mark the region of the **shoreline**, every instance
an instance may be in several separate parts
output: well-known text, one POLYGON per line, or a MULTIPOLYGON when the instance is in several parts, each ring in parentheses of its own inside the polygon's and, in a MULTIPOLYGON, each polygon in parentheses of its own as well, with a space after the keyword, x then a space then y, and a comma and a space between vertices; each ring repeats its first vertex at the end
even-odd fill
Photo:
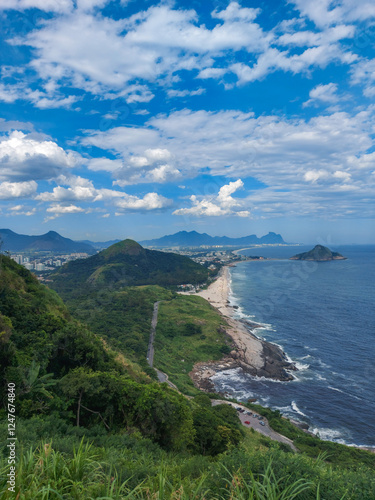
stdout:
POLYGON ((236 368, 240 368, 254 376, 263 377, 283 381, 289 381, 295 379, 288 370, 297 370, 294 364, 289 362, 284 352, 278 346, 257 337, 254 331, 258 328, 262 328, 262 324, 246 322, 233 317, 236 307, 230 304, 229 296, 230 292, 229 273, 229 266, 223 266, 216 280, 206 289, 195 294, 205 299, 220 312, 227 323, 226 333, 232 341, 233 349, 229 355, 224 357, 219 361, 196 363, 190 375, 196 387, 204 391, 212 392, 214 385, 210 378, 218 372, 236 368))

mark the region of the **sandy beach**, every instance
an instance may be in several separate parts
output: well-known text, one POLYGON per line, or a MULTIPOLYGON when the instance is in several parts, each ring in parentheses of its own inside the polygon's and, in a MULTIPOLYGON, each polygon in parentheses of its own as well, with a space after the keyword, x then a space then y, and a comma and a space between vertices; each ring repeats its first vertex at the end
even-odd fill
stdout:
POLYGON ((213 390, 213 385, 209 379, 218 371, 239 367, 253 375, 282 380, 292 380, 293 376, 288 372, 295 369, 294 365, 288 362, 285 355, 279 347, 258 338, 251 332, 259 326, 255 324, 248 324, 233 317, 235 309, 230 303, 229 298, 230 288, 229 266, 224 266, 217 279, 205 290, 200 291, 196 294, 205 299, 223 315, 228 325, 225 332, 232 338, 234 349, 229 356, 223 358, 220 362, 200 363, 196 364, 190 375, 197 386, 204 390, 213 390))
POLYGON ((233 307, 229 302, 229 269, 226 265, 221 271, 220 275, 208 288, 196 293, 210 302, 214 307, 218 309, 225 318, 230 327, 227 332, 233 339, 242 358, 245 362, 257 369, 261 369, 265 363, 262 355, 263 351, 263 342, 251 334, 249 328, 239 321, 233 318, 233 307))

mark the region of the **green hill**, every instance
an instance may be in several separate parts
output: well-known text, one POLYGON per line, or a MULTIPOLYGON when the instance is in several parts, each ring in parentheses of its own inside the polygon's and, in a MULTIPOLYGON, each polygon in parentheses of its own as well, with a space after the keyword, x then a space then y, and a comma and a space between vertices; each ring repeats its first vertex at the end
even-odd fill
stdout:
POLYGON ((292 260, 303 260, 323 262, 323 261, 340 260, 345 260, 346 258, 337 252, 333 252, 328 248, 321 245, 316 245, 313 249, 307 252, 301 253, 294 256, 289 259, 292 260))
POLYGON ((95 255, 83 260, 72 261, 65 265, 57 272, 52 275, 53 282, 52 286, 60 293, 67 297, 71 292, 76 293, 82 290, 86 292, 88 287, 93 288, 108 286, 114 288, 137 285, 146 285, 173 286, 186 283, 201 283, 207 280, 209 272, 206 268, 181 255, 145 249, 134 241, 128 239, 115 244, 95 255))
MULTIPOLYGON (((264 414, 272 426, 295 441, 302 453, 294 453, 286 446, 241 426, 235 410, 227 405, 212 406, 209 396, 201 394, 192 399, 151 380, 136 363, 129 361, 125 352, 113 350, 84 324, 72 318, 58 294, 39 283, 30 272, 7 257, 0 256, 0 499, 47 500, 79 500, 83 498, 118 500, 148 498, 214 500, 253 498, 315 499, 320 498, 340 499, 375 498, 374 455, 365 451, 321 441, 305 434, 270 409, 254 408, 255 412, 264 414), (9 383, 16 385, 16 473, 13 491, 9 489, 9 426, 14 414, 9 413, 7 388, 9 383)), ((125 348, 137 350, 149 319, 139 326, 136 320, 149 311, 155 297, 174 301, 175 294, 156 286, 147 286, 115 291, 102 298, 102 311, 107 309, 106 300, 113 300, 114 324, 109 313, 103 320, 99 309, 96 322, 98 330, 116 335, 119 345, 139 328, 139 339, 134 337, 125 348), (118 331, 121 315, 127 316, 123 330, 118 331), (127 317, 135 308, 134 317, 127 317)), ((210 319, 207 307, 195 300, 183 301, 176 307, 171 303, 163 311, 164 337, 168 340, 180 328, 179 341, 187 337, 184 355, 194 356, 188 350, 192 337, 204 348, 210 319), (199 305, 199 318, 190 314, 199 305)), ((99 296, 88 293, 84 308, 90 317, 99 296)), ((128 245, 123 252, 141 254, 143 249, 136 245, 128 245)), ((112 259, 113 249, 102 257, 112 259)))

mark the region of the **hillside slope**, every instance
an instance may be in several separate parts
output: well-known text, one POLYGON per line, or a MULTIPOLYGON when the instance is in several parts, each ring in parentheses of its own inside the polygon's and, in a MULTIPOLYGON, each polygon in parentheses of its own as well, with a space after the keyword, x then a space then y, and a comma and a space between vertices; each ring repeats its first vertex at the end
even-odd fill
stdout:
POLYGON ((126 286, 156 284, 160 286, 169 286, 187 283, 200 283, 206 281, 209 274, 207 269, 186 257, 176 254, 150 250, 145 249, 134 241, 128 239, 113 245, 99 253, 86 259, 69 262, 51 276, 53 280, 52 286, 65 297, 72 292, 76 294, 81 290, 86 293, 88 287, 95 288, 108 286, 115 288, 126 286))

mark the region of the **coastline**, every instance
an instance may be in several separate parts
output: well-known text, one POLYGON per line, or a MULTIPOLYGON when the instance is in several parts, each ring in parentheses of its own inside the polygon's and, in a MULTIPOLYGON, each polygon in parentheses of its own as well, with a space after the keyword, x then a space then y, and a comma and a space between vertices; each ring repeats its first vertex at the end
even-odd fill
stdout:
POLYGON ((288 370, 296 370, 294 364, 289 362, 285 354, 278 346, 257 337, 254 332, 258 328, 262 328, 260 324, 247 322, 234 318, 235 306, 231 305, 229 300, 230 288, 229 266, 223 266, 216 280, 206 289, 195 294, 205 299, 222 314, 228 325, 226 332, 232 341, 233 349, 229 355, 216 362, 197 363, 190 374, 195 386, 204 391, 214 391, 214 385, 210 378, 218 372, 235 368, 240 368, 254 376, 263 377, 283 381, 287 381, 295 379, 288 370))

